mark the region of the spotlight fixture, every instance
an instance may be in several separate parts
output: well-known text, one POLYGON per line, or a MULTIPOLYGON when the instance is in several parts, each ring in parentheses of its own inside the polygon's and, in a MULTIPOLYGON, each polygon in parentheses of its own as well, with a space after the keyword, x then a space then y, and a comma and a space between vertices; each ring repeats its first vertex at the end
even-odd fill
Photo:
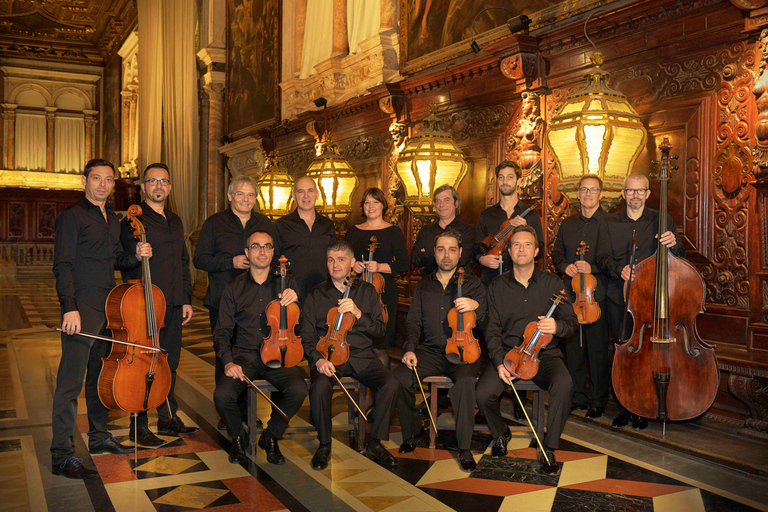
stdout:
POLYGON ((327 106, 327 99, 323 97, 319 97, 313 101, 316 107, 319 108, 326 108, 327 106))
MULTIPOLYGON (((512 35, 523 31, 527 36, 528 32, 528 28, 531 23, 531 19, 523 14, 507 20, 507 25, 512 35)), ((486 11, 495 9, 500 10, 504 10, 505 12, 512 13, 509 9, 498 7, 492 7, 488 8, 485 8, 478 12, 473 19, 471 27, 472 27, 472 39, 470 45, 470 47, 474 53, 478 53, 482 50, 474 39, 474 25, 476 20, 479 15, 486 11)))
POLYGON ((470 46, 473 52, 475 53, 479 53, 481 50, 481 49, 477 43, 475 40, 471 41, 470 46))

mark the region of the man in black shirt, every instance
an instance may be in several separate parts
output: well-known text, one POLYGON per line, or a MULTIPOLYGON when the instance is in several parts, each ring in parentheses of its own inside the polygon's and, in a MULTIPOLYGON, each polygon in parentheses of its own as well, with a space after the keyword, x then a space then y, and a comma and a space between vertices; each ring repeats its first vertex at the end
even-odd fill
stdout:
MULTIPOLYGON (((273 394, 275 403, 290 418, 298 412, 307 393, 305 381, 298 367, 283 368, 271 368, 263 363, 260 353, 263 340, 270 332, 265 312, 270 301, 279 300, 282 306, 297 302, 296 281, 290 276, 286 276, 286 290, 280 294, 280 279, 270 271, 274 248, 272 236, 262 231, 257 231, 250 236, 245 252, 251 269, 229 282, 223 292, 219 310, 219 321, 214 334, 214 345, 218 356, 224 366, 225 374, 217 385, 214 395, 214 402, 232 440, 229 457, 230 462, 239 463, 245 460, 246 433, 241 420, 238 398, 248 386, 243 376, 253 379, 265 379, 278 389, 279 393, 273 394)), ((277 441, 283 434, 289 423, 274 410, 266 427, 257 444, 265 450, 268 462, 275 464, 284 464, 285 460, 279 449, 277 441)))
POLYGON ((570 216, 562 221, 551 254, 553 264, 561 274, 567 277, 566 285, 571 303, 576 298, 571 285, 572 278, 579 274, 592 274, 598 283, 592 298, 601 310, 600 318, 594 323, 579 325, 581 332, 567 341, 565 347, 568 367, 574 383, 573 408, 586 409, 586 416, 592 418, 601 417, 608 400, 610 383, 610 349, 605 309, 606 276, 595 263, 599 221, 608 216, 600 206, 600 200, 602 196, 602 180, 595 175, 585 175, 580 179, 578 192, 580 212, 570 216), (586 244, 583 259, 576 255, 582 241, 586 244), (589 362, 589 373, 591 385, 587 396, 586 388, 587 380, 587 357, 589 362))
POLYGON ((291 264, 291 271, 298 284, 299 299, 302 304, 310 291, 326 279, 326 264, 325 249, 337 239, 334 224, 330 219, 316 211, 315 206, 318 196, 317 186, 311 178, 304 177, 293 183, 293 197, 297 208, 291 213, 275 221, 275 228, 281 251, 281 255, 285 255, 291 264))
MULTIPOLYGON (((166 165, 162 163, 149 164, 144 172, 141 187, 146 199, 141 204, 142 212, 141 221, 145 228, 147 239, 154 249, 150 264, 153 284, 159 287, 165 297, 166 305, 164 324, 159 336, 160 346, 168 352, 168 363, 172 378, 167 402, 158 406, 158 433, 171 436, 194 433, 198 428, 185 426, 176 412, 178 408, 174 395, 176 372, 180 360, 182 328, 191 318, 193 313, 191 302, 192 287, 189 268, 189 257, 185 242, 184 227, 179 216, 165 208, 165 202, 171 190, 170 174, 166 165)), ((139 413, 136 438, 132 418, 129 438, 144 446, 156 447, 166 443, 149 431, 147 415, 145 411, 139 413)), ((132 226, 126 217, 121 224, 121 242, 126 251, 130 253, 137 243, 132 226)), ((133 269, 123 272, 123 280, 142 279, 142 267, 138 265, 133 269)))
MULTIPOLYGON (((659 211, 645 206, 650 194, 648 177, 634 172, 625 179, 622 194, 626 202, 625 208, 603 220, 599 228, 596 263, 607 276, 606 303, 607 320, 614 342, 627 339, 632 332, 632 319, 628 314, 625 333, 620 333, 624 314, 624 283, 629 280, 632 249, 632 235, 634 230, 636 238, 635 264, 651 256, 656 252, 659 241, 671 250, 675 256, 684 257, 686 253, 671 216, 667 216, 667 225, 669 229, 658 238, 659 211)), ((634 428, 639 430, 647 427, 647 419, 630 413, 618 402, 620 412, 613 422, 613 427, 620 428, 631 422, 634 428)))
POLYGON ((385 467, 394 467, 398 464, 394 458, 380 442, 389 438, 390 419, 402 389, 399 383, 375 355, 372 348, 373 339, 384 335, 386 327, 375 288, 369 283, 357 279, 347 298, 343 298, 345 282, 355 263, 354 253, 348 242, 338 241, 327 248, 327 267, 330 278, 313 289, 308 296, 303 310, 301 335, 306 357, 311 368, 310 406, 313 422, 318 432, 319 446, 311 462, 314 470, 326 469, 331 450, 331 403, 335 381, 332 377, 334 373, 339 377, 351 376, 375 391, 375 405, 371 414, 372 422, 367 455, 385 467), (339 314, 352 314, 356 320, 346 336, 350 354, 347 362, 337 368, 315 348, 319 340, 327 334, 329 328, 326 322, 328 311, 337 306, 339 314))
POLYGON ((119 251, 120 235, 119 221, 107 199, 114 188, 114 165, 105 160, 95 158, 86 164, 82 178, 85 194, 79 201, 63 210, 56 219, 53 269, 62 315, 62 350, 53 400, 51 453, 53 474, 74 478, 95 478, 99 473, 82 465, 82 459, 74 457, 74 437, 78 397, 86 380, 86 401, 89 424, 89 452, 95 454, 107 452, 117 454, 131 453, 135 449, 122 446, 107 430, 108 409, 101 403, 98 394, 98 381, 103 359, 110 353, 110 344, 75 335, 80 332, 101 335, 107 334, 105 307, 106 298, 115 285, 114 270, 132 267, 143 257, 152 256, 151 244, 137 244, 133 253, 125 254, 119 251))
POLYGON ((500 231, 502 223, 510 219, 511 226, 529 225, 535 229, 538 238, 539 248, 537 259, 543 258, 544 252, 544 241, 540 218, 539 214, 534 211, 529 212, 524 218, 520 215, 529 208, 526 204, 519 202, 517 186, 522 171, 517 163, 510 161, 503 161, 495 169, 496 180, 501 196, 499 203, 486 209, 480 214, 476 226, 477 253, 475 257, 482 266, 482 282, 487 287, 493 279, 511 268, 510 260, 503 250, 501 254, 503 263, 496 257, 484 254, 486 249, 481 245, 485 237, 495 235, 500 231))
POLYGON ((411 262, 414 266, 422 268, 422 278, 432 274, 439 268, 434 256, 435 240, 438 235, 449 229, 457 230, 461 237, 461 256, 458 265, 468 270, 475 248, 475 228, 459 220, 457 216, 460 212, 461 198, 456 190, 451 185, 443 185, 434 190, 433 198, 438 219, 436 222, 423 226, 419 231, 411 252, 411 262))
POLYGON ((547 421, 547 433, 543 442, 546 459, 541 455, 542 470, 546 473, 553 473, 559 470, 553 451, 558 448, 561 434, 569 414, 572 391, 572 381, 557 345, 558 339, 570 336, 577 328, 578 322, 570 304, 559 304, 551 317, 544 317, 551 307, 553 297, 561 293, 564 284, 557 276, 534 267, 534 258, 539 249, 535 230, 529 226, 519 226, 513 230, 509 250, 513 265, 512 271, 493 281, 488 291, 489 321, 486 333, 489 363, 478 381, 476 390, 478 406, 486 418, 493 437, 492 455, 496 457, 505 455, 511 435, 500 413, 499 399, 504 390, 509 387, 512 379, 519 378, 518 374, 507 369, 504 364, 505 353, 523 343, 525 327, 531 322, 538 322, 537 327, 541 333, 555 335, 551 342, 539 352, 539 371, 531 381, 541 388, 549 391, 549 405, 547 421))
POLYGON ((407 453, 414 451, 417 441, 425 435, 423 427, 419 432, 420 421, 415 406, 415 395, 418 385, 413 369, 417 367, 421 379, 436 375, 448 375, 454 384, 449 393, 456 421, 460 468, 469 472, 477 467, 470 449, 474 426, 476 377, 480 367, 480 359, 470 364, 456 364, 446 357, 446 342, 452 334, 447 319, 449 311, 455 307, 458 314, 476 311, 476 325, 483 326, 487 315, 485 290, 479 279, 467 273, 463 276, 462 296, 458 299, 458 266, 462 256, 462 237, 455 229, 447 229, 437 236, 432 253, 438 265, 438 272, 422 277, 415 290, 406 321, 407 336, 403 346, 402 364, 396 368, 393 374, 407 391, 402 393, 398 405, 401 421, 403 441, 398 452, 407 453), (419 344, 421 332, 424 331, 424 344, 419 344))

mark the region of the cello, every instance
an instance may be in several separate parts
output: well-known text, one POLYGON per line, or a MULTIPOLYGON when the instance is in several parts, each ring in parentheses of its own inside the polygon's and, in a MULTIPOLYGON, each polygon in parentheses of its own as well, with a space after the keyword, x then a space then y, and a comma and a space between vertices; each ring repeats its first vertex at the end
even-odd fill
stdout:
MULTIPOLYGON (((578 319, 579 324, 590 324, 595 322, 601 318, 601 310, 599 305, 594 299, 594 295, 597 284, 596 278, 591 274, 578 272, 572 279, 571 285, 577 299, 571 304, 578 319)), ((590 249, 582 239, 576 252, 580 260, 584 261, 584 254, 590 249)))
MULTIPOLYGON (((627 299, 627 309, 635 322, 632 335, 625 343, 617 343, 612 370, 614 390, 617 398, 630 412, 643 417, 662 419, 664 432, 667 420, 686 420, 703 414, 714 402, 719 382, 719 373, 714 348, 701 340, 695 326, 696 317, 704 311, 705 284, 700 274, 691 263, 670 253, 669 249, 659 240, 656 253, 635 265, 633 283, 627 299)), ((659 148, 662 154, 659 176, 660 186, 660 200, 658 238, 668 230, 668 208, 669 154, 672 147, 665 137, 659 148)))
MULTIPOLYGON (((106 301, 107 328, 111 330, 113 338, 126 343, 113 343, 108 357, 104 358, 98 385, 98 395, 105 407, 112 410, 119 409, 133 414, 155 408, 166 401, 171 385, 171 374, 167 359, 168 355, 159 345, 159 331, 164 325, 166 303, 162 291, 152 283, 149 258, 142 258, 143 279, 117 285, 109 294, 106 301)), ((134 230, 134 235, 146 244, 146 232, 138 217, 142 214, 141 206, 133 205, 128 209, 127 216, 134 230)))
MULTIPOLYGON (((260 353, 263 362, 269 368, 292 367, 297 365, 303 357, 303 348, 300 337, 295 334, 295 329, 299 322, 300 310, 296 303, 292 303, 287 306, 282 306, 279 299, 270 302, 267 306, 265 312, 267 323, 271 329, 269 336, 264 338, 260 353)), ((281 282, 280 295, 284 293, 286 286, 287 258, 283 255, 279 258, 281 282)))
MULTIPOLYGON (((447 341, 445 350, 447 359, 454 364, 472 364, 480 357, 480 347, 478 341, 474 336, 472 330, 475 326, 476 322, 476 314, 473 310, 459 314, 454 306, 447 314, 447 319, 449 326, 452 330, 452 335, 447 341)), ((464 276, 464 268, 458 268, 457 294, 457 298, 462 297, 462 288, 464 276)))
MULTIPOLYGON (((384 321, 386 324, 388 321, 388 311, 387 307, 382 300, 382 296, 385 286, 385 281, 383 276, 377 272, 371 272, 366 269, 363 272, 363 280, 373 285, 377 291, 384 321)), ((367 261, 373 261, 373 255, 379 244, 376 237, 372 236, 370 240, 368 259, 367 261)))

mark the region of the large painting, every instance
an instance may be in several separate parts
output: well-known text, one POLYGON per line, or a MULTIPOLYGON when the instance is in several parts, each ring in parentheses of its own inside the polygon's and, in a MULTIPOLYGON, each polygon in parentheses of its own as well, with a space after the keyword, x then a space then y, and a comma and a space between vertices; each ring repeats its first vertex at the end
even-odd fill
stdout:
POLYGON ((227 105, 227 131, 231 137, 245 134, 278 121, 279 109, 280 32, 280 0, 228 0, 227 85, 226 91, 227 105))
MULTIPOLYGON (((401 0, 400 23, 400 71, 405 74, 415 72, 470 52, 469 44, 474 33, 476 39, 481 40, 478 36, 499 27, 504 27, 508 19, 524 14, 532 19, 531 31, 609 2, 605 0, 516 0, 512 3, 508 0, 401 0), (494 8, 482 12, 486 8, 494 8)), ((509 31, 505 28, 492 32, 499 35, 495 39, 508 36, 509 31)), ((488 38, 485 34, 482 40, 487 44, 488 38)))

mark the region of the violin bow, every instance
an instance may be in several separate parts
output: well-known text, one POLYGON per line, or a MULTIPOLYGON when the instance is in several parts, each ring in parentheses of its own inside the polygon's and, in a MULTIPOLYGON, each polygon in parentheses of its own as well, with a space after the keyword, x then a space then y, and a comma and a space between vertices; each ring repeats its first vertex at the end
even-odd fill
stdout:
POLYGON ((334 372, 332 374, 336 381, 352 403, 367 424, 368 420, 365 414, 362 410, 345 387, 339 378, 334 372))
POLYGON ((250 380, 247 376, 243 375, 246 382, 253 388, 264 398, 268 401, 271 405, 286 421, 290 421, 290 419, 263 391, 250 380))
POLYGON ((430 419, 431 425, 437 435, 437 429, 436 422, 429 407, 428 401, 425 394, 420 378, 417 371, 416 366, 413 366, 413 370, 415 374, 427 411, 430 419))
POLYGON ((629 304, 629 298, 635 263, 636 245, 636 231, 633 229, 632 242, 632 248, 630 264, 630 273, 629 280, 627 284, 627 291, 625 301, 624 315, 623 313, 621 330, 618 337, 620 339, 618 344, 622 344, 624 341, 624 336, 626 327, 629 304))
POLYGON ((522 410, 534 436, 543 454, 547 464, 551 465, 551 463, 546 455, 546 451, 543 446, 535 430, 524 406, 515 387, 514 386, 511 378, 508 378, 508 382, 512 389, 522 410))
MULTIPOLYGON (((102 341, 107 341, 137 348, 145 350, 166 353, 167 351, 161 348, 160 348, 128 342, 105 336, 97 335, 90 333, 81 331, 74 334, 73 335, 81 336, 102 341)), ((50 323, 46 323, 45 326, 50 329, 61 332, 65 332, 64 330, 50 323)))

